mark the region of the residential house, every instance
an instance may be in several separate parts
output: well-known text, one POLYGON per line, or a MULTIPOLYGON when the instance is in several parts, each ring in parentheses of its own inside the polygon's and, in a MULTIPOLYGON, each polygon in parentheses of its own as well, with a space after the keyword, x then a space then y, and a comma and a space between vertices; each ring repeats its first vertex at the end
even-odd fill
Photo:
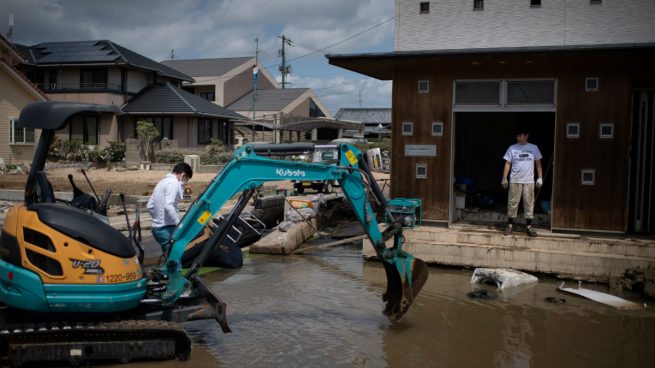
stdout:
POLYGON ((184 82, 183 88, 199 96, 229 109, 245 117, 241 122, 237 123, 237 136, 251 140, 275 141, 312 140, 329 140, 339 137, 345 125, 334 121, 329 111, 311 89, 301 88, 281 89, 278 83, 268 71, 256 62, 254 57, 196 59, 184 60, 166 60, 161 63, 195 78, 193 83, 184 82), (254 79, 255 70, 257 87, 255 94, 254 79))
MULTIPOLYGON (((335 119, 359 122, 364 124, 363 132, 363 136, 367 138, 374 138, 389 137, 391 134, 391 108, 341 108, 335 116, 335 119)), ((346 134, 353 137, 356 133, 348 131, 346 134)))
POLYGON ((45 95, 14 66, 24 61, 23 57, 10 43, 4 36, 0 35, 0 157, 5 164, 31 161, 40 132, 30 128, 20 128, 16 124, 21 110, 29 103, 48 100, 45 95))
MULTIPOLYGON (((184 92, 180 87, 183 82, 194 82, 191 77, 108 40, 91 41, 48 42, 30 46, 21 46, 22 52, 26 55, 25 62, 20 65, 21 70, 52 100, 120 105, 125 114, 120 116, 105 116, 89 115, 76 117, 67 128, 57 133, 58 138, 65 140, 79 140, 86 145, 107 145, 109 141, 120 141, 136 137, 136 123, 140 120, 152 121, 160 131, 160 137, 178 141, 179 146, 198 146, 197 134, 188 134, 189 130, 197 130, 199 125, 221 126, 222 130, 230 130, 231 122, 225 114, 218 116, 213 105, 210 110, 205 110, 206 105, 192 105, 180 111, 161 109, 162 105, 151 102, 165 90, 170 91, 171 98, 165 102, 170 105, 189 105, 184 92), (134 103, 139 107, 129 107, 134 103), (151 110, 144 110, 145 105, 151 110)), ((227 145, 231 142, 226 134, 224 141, 227 145)))
MULTIPOLYGON (((184 84, 183 89, 222 106, 228 106, 245 95, 253 89, 253 68, 256 62, 254 57, 234 57, 232 58, 221 58, 178 60, 163 60, 162 64, 194 78, 193 82, 184 84)), ((258 89, 278 89, 279 85, 266 69, 259 66, 257 79, 258 89)))
POLYGON ((425 1, 395 0, 395 51, 372 54, 327 55, 331 64, 383 80, 392 80, 392 196, 421 198, 426 221, 451 223, 466 219, 470 207, 498 213, 502 222, 506 195, 500 186, 504 151, 514 142, 514 128, 525 123, 531 132, 530 141, 538 145, 543 155, 544 187, 537 194, 537 210, 549 229, 617 233, 633 232, 651 234, 655 232, 655 178, 652 152, 655 148, 655 26, 655 2, 647 0, 514 1, 452 0, 425 1), (454 182, 466 200, 459 206, 454 182))

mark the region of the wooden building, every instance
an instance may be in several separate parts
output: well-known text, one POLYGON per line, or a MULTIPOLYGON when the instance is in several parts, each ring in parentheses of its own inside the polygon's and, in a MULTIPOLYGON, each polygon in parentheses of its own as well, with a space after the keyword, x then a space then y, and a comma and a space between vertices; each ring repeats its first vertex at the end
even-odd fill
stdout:
POLYGON ((655 232, 655 175, 653 171, 654 131, 655 45, 608 45, 594 48, 570 47, 537 47, 516 49, 470 50, 327 56, 332 64, 383 80, 393 80, 392 197, 419 197, 423 202, 423 217, 428 220, 452 223, 455 203, 454 183, 463 177, 471 178, 475 189, 471 194, 487 193, 502 199, 500 184, 504 152, 514 139, 513 131, 520 124, 527 124, 530 130, 530 141, 541 147, 546 184, 539 199, 550 199, 552 209, 550 221, 552 229, 612 232, 655 232))
POLYGON ((515 142, 514 130, 520 125, 530 129, 530 142, 537 144, 543 154, 544 186, 538 193, 536 208, 542 226, 557 230, 655 234, 655 96, 655 2, 643 0, 529 1, 395 0, 394 52, 371 54, 327 55, 330 64, 379 79, 393 81, 392 104, 392 196, 421 198, 424 220, 452 223, 480 213, 491 212, 493 221, 505 222, 507 194, 500 186, 505 150, 515 142))

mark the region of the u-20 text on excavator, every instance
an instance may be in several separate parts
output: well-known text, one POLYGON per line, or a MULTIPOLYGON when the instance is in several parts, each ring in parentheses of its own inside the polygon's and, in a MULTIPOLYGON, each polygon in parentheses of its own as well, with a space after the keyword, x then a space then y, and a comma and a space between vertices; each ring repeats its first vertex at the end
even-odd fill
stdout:
POLYGON ((54 359, 76 365, 84 361, 185 358, 191 353, 191 342, 180 323, 200 319, 216 319, 224 332, 230 332, 226 318, 226 305, 198 278, 198 272, 214 246, 221 244, 258 186, 267 181, 304 180, 334 180, 339 182, 359 221, 370 238, 388 276, 384 312, 391 320, 399 320, 406 312, 427 279, 427 265, 402 250, 402 225, 397 220, 381 231, 370 201, 376 200, 378 211, 388 211, 385 199, 367 167, 364 155, 355 146, 339 145, 338 165, 296 162, 273 158, 313 150, 312 144, 246 145, 236 150, 233 158, 194 201, 171 237, 168 254, 159 265, 145 272, 140 264, 144 253, 137 236, 127 237, 107 224, 97 212, 105 204, 109 193, 100 201, 74 187, 76 194, 71 202, 56 198, 44 170, 49 148, 56 130, 64 127, 77 114, 117 114, 121 111, 114 106, 56 102, 39 102, 27 106, 19 116, 18 126, 42 129, 25 188, 25 202, 15 206, 7 214, 0 239, 0 309, 0 358, 15 366, 54 359), (220 222, 189 269, 182 270, 181 260, 186 247, 204 229, 226 201, 240 193, 236 205, 220 222), (393 239, 393 246, 385 245, 388 239, 393 239))

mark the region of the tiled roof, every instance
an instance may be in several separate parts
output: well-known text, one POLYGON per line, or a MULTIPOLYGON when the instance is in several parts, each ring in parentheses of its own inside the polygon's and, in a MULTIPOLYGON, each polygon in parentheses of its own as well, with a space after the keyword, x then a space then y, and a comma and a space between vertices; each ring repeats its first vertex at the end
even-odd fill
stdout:
POLYGON ((122 107, 123 112, 128 114, 133 113, 153 113, 184 114, 223 118, 228 119, 246 119, 241 115, 181 89, 169 83, 159 83, 147 87, 131 99, 127 104, 122 107))
POLYGON ((221 76, 229 72, 254 58, 252 57, 236 57, 232 58, 219 58, 203 59, 181 60, 165 60, 160 63, 179 71, 185 74, 193 77, 212 76, 221 76))
POLYGON ((391 108, 341 108, 335 116, 336 119, 341 120, 359 121, 368 124, 391 124, 391 108))
POLYGON ((181 80, 192 82, 192 78, 184 74, 108 40, 98 40, 94 41, 78 41, 50 42, 42 43, 29 47, 29 52, 23 47, 21 51, 30 62, 38 65, 61 64, 119 64, 129 65, 137 68, 155 71, 159 75, 166 76, 181 80))
MULTIPOLYGON (((258 90, 255 109, 259 111, 280 111, 293 102, 304 93, 310 89, 307 88, 295 88, 291 89, 272 89, 258 90)), ((253 91, 250 92, 227 107, 234 111, 248 111, 252 109, 253 99, 253 91)))

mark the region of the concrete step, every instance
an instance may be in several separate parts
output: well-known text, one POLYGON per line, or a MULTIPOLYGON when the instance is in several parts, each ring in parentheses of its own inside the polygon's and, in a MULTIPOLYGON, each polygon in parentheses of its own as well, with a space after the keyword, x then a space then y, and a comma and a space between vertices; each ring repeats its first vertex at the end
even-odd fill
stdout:
POLYGON ((407 229, 404 233, 407 242, 438 242, 448 244, 458 244, 481 245, 496 247, 509 247, 537 249, 547 251, 555 251, 615 255, 630 257, 655 258, 655 242, 646 240, 594 238, 568 234, 555 234, 541 230, 539 237, 533 238, 529 237, 522 233, 517 232, 509 236, 504 236, 500 231, 483 229, 475 230, 457 230, 435 227, 418 227, 413 229, 407 229))
MULTIPOLYGON (((552 273, 563 277, 594 281, 607 281, 610 276, 622 275, 627 269, 642 268, 647 268, 655 266, 655 258, 649 257, 628 256, 616 254, 585 252, 579 252, 568 250, 555 250, 516 246, 500 246, 484 244, 458 243, 435 241, 407 241, 402 248, 414 256, 429 263, 473 267, 510 268, 531 272, 552 273)), ((375 252, 370 242, 365 238, 363 250, 364 257, 375 257, 375 252)))

